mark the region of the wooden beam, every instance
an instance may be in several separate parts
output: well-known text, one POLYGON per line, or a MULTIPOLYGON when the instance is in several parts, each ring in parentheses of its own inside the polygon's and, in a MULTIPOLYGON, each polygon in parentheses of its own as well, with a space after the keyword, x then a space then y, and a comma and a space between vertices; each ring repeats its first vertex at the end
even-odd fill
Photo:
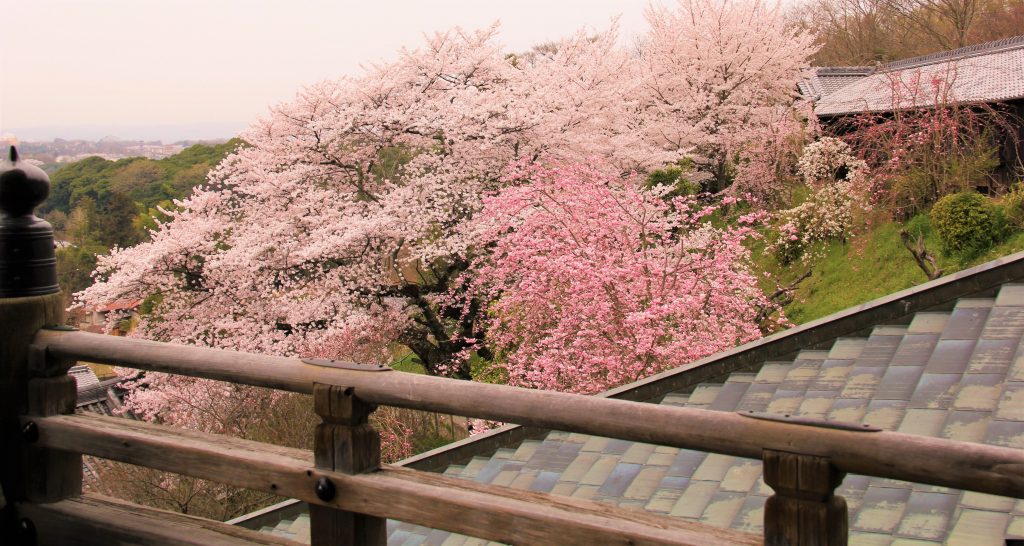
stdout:
POLYGON ((472 382, 393 371, 371 372, 312 365, 293 359, 76 332, 41 331, 36 340, 57 356, 307 393, 312 393, 314 382, 354 388, 365 402, 471 417, 760 459, 764 449, 826 457, 842 471, 1020 498, 1024 498, 1024 450, 884 431, 868 432, 748 418, 734 413, 668 406, 472 382))
POLYGON ((315 469, 311 452, 226 437, 165 427, 119 418, 89 415, 39 418, 40 444, 57 449, 79 450, 88 454, 295 498, 314 504, 456 532, 505 543, 579 545, 605 544, 660 545, 761 544, 758 536, 572 498, 484 484, 385 465, 375 473, 350 475, 315 469), (320 477, 331 479, 339 493, 329 501, 320 500, 314 490, 320 477))
POLYGON ((18 517, 26 520, 41 545, 96 544, 113 544, 188 546, 299 545, 297 542, 219 522, 151 508, 100 495, 87 494, 83 496, 48 504, 17 503, 18 517))
MULTIPOLYGON (((317 426, 314 441, 314 461, 317 469, 342 473, 350 475, 376 471, 380 466, 380 436, 367 420, 375 408, 356 397, 352 389, 321 384, 316 384, 314 390, 314 410, 324 421, 317 426)), ((316 546, 384 546, 387 542, 386 519, 319 505, 310 505, 311 530, 311 545, 316 546)), ((322 482, 317 484, 317 495, 323 500, 330 500, 339 493, 328 477, 321 477, 322 482)))

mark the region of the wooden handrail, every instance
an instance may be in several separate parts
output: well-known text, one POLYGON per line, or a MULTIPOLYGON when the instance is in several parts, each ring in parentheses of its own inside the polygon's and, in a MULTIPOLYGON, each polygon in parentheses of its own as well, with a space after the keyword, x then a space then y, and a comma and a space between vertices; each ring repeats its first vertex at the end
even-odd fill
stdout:
POLYGON ((64 415, 49 417, 22 417, 22 423, 33 422, 38 430, 37 446, 83 453, 300 499, 312 504, 393 519, 507 543, 584 545, 599 544, 667 545, 761 544, 759 536, 573 498, 508 488, 385 465, 379 471, 352 475, 315 468, 310 451, 274 446, 246 440, 97 415, 64 415), (317 480, 327 477, 339 492, 331 501, 323 501, 314 493, 317 480))
POLYGON ((298 542, 224 523, 129 503, 122 500, 93 494, 83 495, 52 503, 17 503, 19 514, 31 522, 38 544, 81 544, 86 541, 91 544, 127 544, 142 546, 300 546, 298 542))
POLYGON ((871 432, 751 418, 734 413, 675 407, 463 381, 394 371, 370 372, 312 365, 293 359, 76 332, 40 331, 34 341, 55 356, 307 393, 312 393, 314 382, 352 388, 366 402, 495 420, 567 431, 760 459, 765 450, 826 457, 842 471, 1020 498, 1024 498, 1024 450, 883 431, 871 432))

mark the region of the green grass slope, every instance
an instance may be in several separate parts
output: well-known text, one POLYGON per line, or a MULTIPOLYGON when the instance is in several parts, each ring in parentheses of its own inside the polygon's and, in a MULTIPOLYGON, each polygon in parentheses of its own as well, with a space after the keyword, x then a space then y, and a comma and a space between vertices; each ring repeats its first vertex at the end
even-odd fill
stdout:
MULTIPOLYGON (((813 275, 800 284, 793 301, 784 310, 789 320, 796 324, 804 323, 859 304, 926 282, 928 278, 917 265, 911 254, 902 244, 899 236, 900 224, 885 221, 847 243, 832 242, 822 249, 818 258, 805 263, 799 260, 785 267, 778 265, 773 257, 760 253, 755 255, 755 264, 768 271, 783 284, 788 284, 809 268, 813 269, 813 275)), ((920 216, 908 222, 908 232, 925 234, 926 247, 937 259, 939 266, 948 274, 1010 254, 1024 249, 1024 233, 1017 232, 982 254, 965 257, 953 257, 942 254, 937 236, 929 229, 927 216, 920 216)))

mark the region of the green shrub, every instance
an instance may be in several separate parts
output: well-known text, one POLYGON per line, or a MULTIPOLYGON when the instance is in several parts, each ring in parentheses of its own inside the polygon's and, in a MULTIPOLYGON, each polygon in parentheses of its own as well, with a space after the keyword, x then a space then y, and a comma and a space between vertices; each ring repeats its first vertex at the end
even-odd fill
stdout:
POLYGON ((974 192, 961 192, 944 197, 937 202, 931 212, 931 224, 941 239, 946 254, 969 257, 987 249, 1002 239, 1006 231, 1005 227, 1006 221, 1000 209, 983 196, 974 192))
POLYGON ((1018 182, 1012 188, 1002 201, 1004 214, 1010 226, 1016 229, 1024 229, 1024 182, 1018 182))

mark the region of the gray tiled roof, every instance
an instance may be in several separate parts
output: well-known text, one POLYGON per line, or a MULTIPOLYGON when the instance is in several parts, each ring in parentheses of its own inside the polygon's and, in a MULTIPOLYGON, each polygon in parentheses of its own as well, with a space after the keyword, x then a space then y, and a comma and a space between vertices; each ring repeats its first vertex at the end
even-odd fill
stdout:
MULTIPOLYGON (((827 350, 802 350, 792 360, 764 362, 755 372, 735 372, 725 382, 700 384, 689 392, 670 392, 659 403, 724 411, 764 411, 875 425, 888 430, 1024 449, 1024 285, 1004 285, 994 298, 961 298, 950 311, 917 313, 907 325, 877 326, 866 337, 837 339, 827 350)), ((760 461, 556 431, 473 459, 466 464, 449 466, 444 474, 475 481, 599 501, 750 532, 762 532, 763 504, 772 491, 763 482, 760 461)), ((849 502, 850 545, 956 544, 977 546, 1002 545, 1005 537, 1024 537, 1024 501, 886 479, 849 474, 837 492, 849 502)), ((485 545, 486 541, 391 521, 388 526, 391 545, 485 545)), ((298 515, 263 530, 308 543, 308 515, 298 515)))
POLYGON ((936 102, 932 85, 933 77, 948 83, 948 95, 943 100, 949 102, 997 102, 1024 98, 1024 35, 1006 39, 926 56, 898 61, 879 66, 870 73, 831 92, 804 93, 812 97, 820 97, 813 110, 819 116, 829 116, 860 112, 883 112, 898 108, 929 106, 936 102), (894 88, 899 88, 899 104, 894 104, 894 88))
POLYGON ((818 100, 836 92, 840 89, 872 73, 873 67, 820 67, 814 69, 810 76, 798 83, 800 94, 810 100, 818 100))
MULTIPOLYGON (((77 394, 76 413, 93 413, 109 416, 115 415, 135 419, 133 414, 119 411, 122 405, 122 392, 118 384, 122 381, 121 377, 99 381, 94 372, 88 366, 82 365, 72 366, 69 372, 77 381, 77 394)), ((83 489, 88 492, 96 492, 116 496, 116 484, 105 483, 98 477, 103 468, 110 468, 110 461, 89 455, 83 455, 83 489)))

